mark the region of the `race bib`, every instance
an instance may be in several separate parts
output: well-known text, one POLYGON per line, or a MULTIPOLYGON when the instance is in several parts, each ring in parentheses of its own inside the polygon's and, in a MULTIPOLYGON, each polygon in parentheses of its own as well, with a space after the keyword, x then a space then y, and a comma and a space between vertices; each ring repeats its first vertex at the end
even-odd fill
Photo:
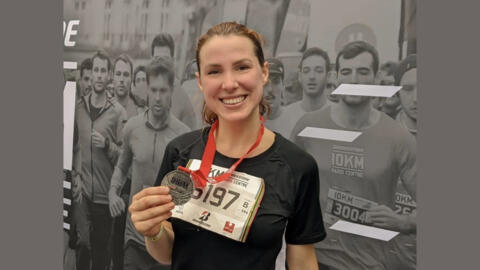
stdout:
POLYGON ((395 194, 395 213, 403 215, 415 214, 416 212, 416 208, 417 206, 415 200, 410 196, 400 180, 399 180, 397 184, 397 190, 395 194))
MULTIPOLYGON (((183 205, 176 206, 172 212, 172 217, 180 219, 195 225, 237 241, 245 242, 261 201, 263 197, 265 189, 265 185, 263 179, 248 174, 234 171, 229 180, 213 184, 207 183, 204 188, 196 188, 190 200, 183 205)), ((218 176, 229 169, 213 165, 209 177, 218 176)), ((196 170, 200 168, 201 161, 193 158, 186 166, 191 170, 196 170)))
POLYGON ((371 206, 378 205, 375 202, 353 195, 349 193, 330 188, 328 192, 328 196, 326 208, 326 224, 335 223, 339 219, 366 225, 371 223, 370 219, 367 214, 367 212, 371 206))
POLYGON ((395 197, 395 213, 399 214, 404 215, 414 214, 416 211, 416 203, 410 195, 404 193, 398 192, 396 192, 395 197))

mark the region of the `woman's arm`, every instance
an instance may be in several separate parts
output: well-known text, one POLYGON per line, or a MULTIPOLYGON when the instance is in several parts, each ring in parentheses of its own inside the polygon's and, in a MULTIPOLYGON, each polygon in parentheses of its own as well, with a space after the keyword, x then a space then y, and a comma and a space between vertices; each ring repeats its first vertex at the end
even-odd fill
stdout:
POLYGON ((318 265, 315 253, 314 244, 302 245, 297 245, 287 244, 287 251, 286 249, 287 262, 289 270, 295 270, 299 269, 306 270, 318 270, 318 265))
POLYGON ((163 264, 171 264, 171 257, 173 245, 174 235, 171 223, 167 221, 162 222, 160 230, 161 230, 160 234, 156 240, 153 240, 152 237, 145 237, 146 248, 148 252, 154 259, 163 264))
POLYGON ((144 189, 133 196, 129 211, 131 214, 131 219, 137 231, 141 233, 145 237, 147 249, 151 256, 161 263, 167 264, 171 264, 171 257, 174 235, 171 224, 166 221, 172 215, 171 211, 175 206, 169 193, 169 188, 162 186, 156 186, 144 189), (157 238, 154 240, 151 238, 157 238))

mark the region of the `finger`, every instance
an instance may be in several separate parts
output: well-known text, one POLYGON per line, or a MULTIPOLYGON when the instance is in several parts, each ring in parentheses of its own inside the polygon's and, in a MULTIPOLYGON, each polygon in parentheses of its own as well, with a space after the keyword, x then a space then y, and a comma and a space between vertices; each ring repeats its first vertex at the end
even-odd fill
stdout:
POLYGON ((122 200, 120 200, 120 204, 119 205, 120 209, 120 213, 123 213, 125 209, 125 202, 122 200))
POLYGON ((150 187, 146 188, 135 194, 132 198, 132 202, 135 201, 136 201, 146 196, 151 195, 165 195, 169 194, 169 188, 165 186, 153 186, 155 187, 150 187))
POLYGON ((173 202, 169 202, 169 203, 151 207, 142 211, 131 211, 131 220, 134 221, 143 221, 154 218, 157 216, 161 216, 162 215, 166 212, 171 211, 175 206, 173 202))
POLYGON ((169 194, 165 195, 151 195, 144 197, 141 199, 136 201, 135 204, 135 209, 133 210, 144 210, 161 205, 163 205, 172 202, 172 196, 169 194))
POLYGON ((383 215, 373 214, 374 215, 369 215, 369 218, 372 222, 377 221, 377 222, 384 217, 383 215))
POLYGON ((118 216, 122 213, 121 212, 119 205, 119 200, 117 199, 114 204, 115 215, 118 216))
POLYGON ((385 205, 380 205, 379 204, 378 209, 387 211, 391 209, 387 206, 385 205))
POLYGON ((109 211, 111 216, 113 217, 114 215, 113 210, 113 206, 111 205, 109 205, 109 211))
POLYGON ((368 215, 372 218, 381 218, 386 216, 386 213, 382 211, 377 211, 379 212, 368 212, 368 215))
POLYGON ((112 213, 112 217, 114 218, 118 216, 118 212, 114 209, 112 213))
POLYGON ((154 228, 160 225, 160 223, 167 219, 171 217, 172 213, 170 211, 165 213, 164 214, 148 220, 134 222, 134 225, 137 230, 138 231, 142 234, 148 237, 149 236, 154 236, 152 235, 146 235, 154 228))
POLYGON ((367 210, 370 211, 374 211, 378 212, 379 211, 383 211, 389 209, 389 208, 383 205, 379 205, 375 206, 373 206, 367 210))
POLYGON ((387 222, 379 222, 373 226, 384 228, 387 229, 392 228, 391 224, 390 224, 387 222))
POLYGON ((132 212, 131 217, 132 222, 135 221, 144 221, 155 218, 155 217, 164 215, 166 212, 170 212, 175 206, 174 202, 169 202, 169 203, 150 208, 143 211, 140 211, 132 212))
POLYGON ((382 222, 375 222, 371 224, 373 225, 371 226, 380 227, 385 227, 385 224, 382 222))
POLYGON ((375 224, 383 224, 387 223, 387 219, 382 217, 377 218, 373 219, 372 218, 372 222, 375 224))
POLYGON ((118 216, 120 213, 118 205, 118 201, 116 200, 113 204, 112 206, 113 210, 115 216, 118 216))
POLYGON ((148 209, 167 204, 172 202, 172 199, 170 195, 153 195, 145 197, 144 197, 134 202, 129 206, 128 211, 132 214, 148 210, 148 209))
POLYGON ((124 204, 123 200, 120 199, 117 204, 117 209, 118 215, 121 215, 124 211, 124 204))

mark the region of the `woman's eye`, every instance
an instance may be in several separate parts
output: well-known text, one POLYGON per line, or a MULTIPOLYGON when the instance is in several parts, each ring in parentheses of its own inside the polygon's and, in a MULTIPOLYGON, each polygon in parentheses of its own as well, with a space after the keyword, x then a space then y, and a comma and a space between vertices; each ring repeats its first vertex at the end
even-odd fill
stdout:
POLYGON ((211 70, 207 72, 208 75, 212 75, 217 74, 220 72, 217 70, 211 70))
POLYGON ((241 66, 239 66, 238 69, 241 70, 245 70, 249 69, 249 66, 243 65, 241 66))

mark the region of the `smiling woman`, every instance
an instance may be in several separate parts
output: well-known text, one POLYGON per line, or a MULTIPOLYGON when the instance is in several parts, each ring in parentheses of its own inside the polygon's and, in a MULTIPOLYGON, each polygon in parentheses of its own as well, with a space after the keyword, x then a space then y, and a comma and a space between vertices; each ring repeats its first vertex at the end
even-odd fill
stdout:
MULTIPOLYGON (((251 92, 252 95, 248 101, 256 102, 256 105, 260 104, 259 111, 262 115, 270 111, 269 103, 258 95, 262 90, 268 79, 268 65, 265 61, 261 45, 263 41, 259 34, 240 24, 225 23, 214 26, 203 36, 199 39, 197 47, 196 57, 198 69, 197 78, 203 92, 205 88, 210 92, 214 92, 223 89, 225 93, 222 102, 229 104, 235 104, 247 99, 247 93, 251 92), (235 100, 230 100, 232 91, 238 88, 244 88, 245 95, 238 96, 235 100), (254 98, 261 98, 257 100, 254 98)), ((206 100, 203 116, 206 123, 213 124, 217 117, 214 104, 206 100)), ((203 93, 207 96, 211 93, 203 93)))
POLYGON ((220 122, 227 121, 237 122, 238 121, 247 121, 251 118, 258 118, 259 112, 259 104, 263 96, 263 85, 267 82, 268 74, 268 68, 267 64, 259 64, 253 52, 253 45, 248 38, 237 36, 216 36, 207 41, 204 45, 200 55, 200 69, 201 73, 197 75, 200 88, 204 94, 206 106, 205 115, 209 115, 209 121, 218 118, 220 122))
POLYGON ((270 110, 263 96, 263 89, 269 78, 269 67, 263 56, 260 36, 254 31, 242 25, 231 22, 213 26, 199 41, 197 47, 197 82, 205 98, 204 119, 211 126, 179 136, 168 143, 155 186, 143 190, 135 195, 129 208, 135 228, 145 236, 147 249, 151 256, 162 263, 172 264, 171 269, 273 269, 284 238, 286 243, 286 259, 290 269, 318 269, 313 244, 326 238, 319 202, 319 187, 318 170, 314 159, 288 140, 264 127, 262 115, 270 110), (170 172, 179 173, 188 172, 196 187, 189 201, 182 205, 174 205, 172 198, 178 191, 172 192, 172 185, 157 186, 166 182, 161 180, 170 172))

